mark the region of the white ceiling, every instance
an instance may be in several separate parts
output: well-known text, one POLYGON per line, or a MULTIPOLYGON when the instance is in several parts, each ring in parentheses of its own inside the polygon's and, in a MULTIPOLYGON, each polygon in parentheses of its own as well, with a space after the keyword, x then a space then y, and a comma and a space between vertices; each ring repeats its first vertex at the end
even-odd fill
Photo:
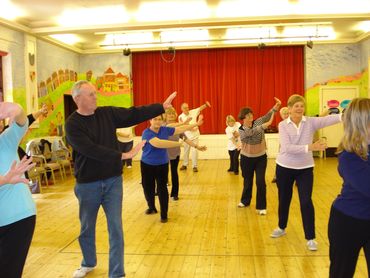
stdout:
MULTIPOLYGON (((167 29, 208 29, 211 38, 205 47, 223 47, 227 46, 223 40, 227 28, 252 26, 256 27, 269 26, 279 29, 292 25, 303 26, 310 24, 317 27, 323 24, 334 27, 335 38, 323 41, 318 38, 313 38, 314 43, 354 43, 366 39, 370 33, 370 0, 338 0, 334 1, 304 0, 201 0, 173 1, 145 0, 139 1, 97 0, 0 0, 0 24, 29 33, 37 37, 56 43, 80 53, 99 53, 111 51, 102 47, 106 32, 113 32, 122 33, 144 31, 151 31, 155 39, 160 32, 167 29), (80 10, 75 17, 84 20, 85 25, 62 26, 58 21, 63 12, 77 10, 83 8, 98 8, 99 13, 95 15, 84 15, 80 10), (79 40, 75 45, 66 45, 48 36, 54 34, 75 34, 79 40), (15 6, 20 15, 12 20, 11 15, 15 6), (110 11, 104 9, 108 6, 114 6, 114 10, 110 11), (110 20, 110 23, 100 21, 110 20)), ((159 44, 155 46, 141 46, 131 51, 139 51, 158 48, 159 44)), ((257 45, 258 42, 245 41, 232 46, 251 45, 257 45)), ((292 42, 286 40, 273 42, 270 44, 291 44, 292 42)), ((306 38, 296 44, 302 44, 311 39, 306 38)), ((175 48, 195 48, 200 46, 189 46, 175 48)), ((72 19, 68 19, 66 23, 73 23, 72 19)), ((119 45, 121 49, 130 46, 119 45)))

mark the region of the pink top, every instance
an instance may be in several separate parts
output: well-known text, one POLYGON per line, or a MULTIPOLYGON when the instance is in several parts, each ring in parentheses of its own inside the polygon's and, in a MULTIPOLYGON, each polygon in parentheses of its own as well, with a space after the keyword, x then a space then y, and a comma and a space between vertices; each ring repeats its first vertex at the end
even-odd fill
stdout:
POLYGON ((323 117, 307 117, 303 116, 301 121, 298 127, 291 121, 290 117, 279 123, 280 151, 275 162, 280 166, 293 169, 303 169, 313 167, 314 163, 312 151, 308 151, 308 145, 313 143, 313 137, 316 130, 341 122, 341 114, 336 114, 323 117))

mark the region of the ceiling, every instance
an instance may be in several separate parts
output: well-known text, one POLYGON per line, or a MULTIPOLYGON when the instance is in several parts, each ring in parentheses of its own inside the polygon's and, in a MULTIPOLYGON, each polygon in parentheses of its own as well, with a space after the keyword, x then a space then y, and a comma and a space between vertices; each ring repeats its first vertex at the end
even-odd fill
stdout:
POLYGON ((0 0, 0 24, 24 32, 65 47, 79 53, 100 53, 118 51, 129 47, 132 51, 140 51, 152 49, 165 49, 173 45, 176 49, 191 48, 244 46, 269 45, 304 44, 311 40, 314 44, 327 43, 356 43, 370 37, 370 0, 338 0, 334 1, 310 0, 209 0, 165 1, 144 0, 140 1, 96 0, 0 0), (165 41, 163 31, 182 31, 179 41, 171 38, 165 41), (77 40, 73 43, 64 43, 49 35, 62 35, 77 40), (206 38, 191 34, 189 39, 184 32, 189 30, 206 32, 206 38), (127 37, 144 33, 151 36, 144 39, 137 37, 126 42, 127 37), (331 35, 323 35, 321 28, 331 29, 331 35), (230 37, 229 28, 238 32, 230 37), (295 27, 294 33, 285 32, 295 27), (306 33, 306 29, 310 29, 312 33, 306 33))

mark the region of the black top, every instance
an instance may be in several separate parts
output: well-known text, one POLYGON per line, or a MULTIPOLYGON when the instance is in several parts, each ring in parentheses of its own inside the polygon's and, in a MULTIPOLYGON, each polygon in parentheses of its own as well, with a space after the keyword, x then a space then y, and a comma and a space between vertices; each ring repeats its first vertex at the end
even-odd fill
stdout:
POLYGON ((152 105, 136 107, 126 108, 113 107, 109 106, 103 107, 98 107, 92 115, 86 116, 80 114, 76 111, 71 114, 68 118, 65 125, 67 142, 73 147, 73 155, 75 176, 78 183, 83 183, 92 182, 118 176, 122 174, 122 168, 121 153, 119 149, 116 133, 116 128, 129 127, 135 125, 155 117, 165 112, 164 111, 162 104, 152 104, 152 105))

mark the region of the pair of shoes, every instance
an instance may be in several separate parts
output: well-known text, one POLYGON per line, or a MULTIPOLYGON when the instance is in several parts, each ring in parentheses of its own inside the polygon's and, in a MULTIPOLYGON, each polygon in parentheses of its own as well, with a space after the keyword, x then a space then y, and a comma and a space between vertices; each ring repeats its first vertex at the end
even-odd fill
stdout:
POLYGON ((234 172, 235 175, 239 175, 239 172, 234 172))
POLYGON ((276 177, 274 177, 271 182, 272 183, 276 183, 276 177))
POLYGON ((168 222, 168 218, 161 218, 160 222, 163 223, 167 223, 168 222))
POLYGON ((180 199, 176 196, 172 197, 171 197, 173 201, 176 201, 180 199))
POLYGON ((153 208, 148 208, 145 212, 145 214, 150 215, 148 214, 153 214, 157 213, 157 209, 156 208, 152 209, 153 208))
POLYGON ((186 170, 187 168, 188 167, 184 165, 182 166, 181 166, 179 170, 182 171, 182 170, 186 170))
POLYGON ((133 167, 130 165, 128 165, 127 168, 130 169, 133 167))
POLYGON ((317 251, 318 247, 317 248, 318 243, 314 240, 312 239, 307 241, 307 246, 308 250, 313 251, 317 251))
POLYGON ((229 168, 227 171, 228 172, 233 172, 233 170, 229 168))
POLYGON ((193 167, 193 172, 198 172, 198 171, 197 167, 193 167))
POLYGON ((257 213, 260 215, 266 215, 267 214, 267 210, 266 209, 258 210, 257 208, 257 213))
POLYGON ((243 208, 248 206, 243 203, 241 201, 238 205, 239 208, 243 208))
POLYGON ((277 228, 271 233, 270 237, 274 238, 278 238, 285 235, 286 234, 285 230, 278 227, 279 228, 277 228))
POLYGON ((84 277, 95 268, 93 267, 86 267, 82 266, 76 270, 73 274, 72 277, 75 278, 80 278, 84 277))

